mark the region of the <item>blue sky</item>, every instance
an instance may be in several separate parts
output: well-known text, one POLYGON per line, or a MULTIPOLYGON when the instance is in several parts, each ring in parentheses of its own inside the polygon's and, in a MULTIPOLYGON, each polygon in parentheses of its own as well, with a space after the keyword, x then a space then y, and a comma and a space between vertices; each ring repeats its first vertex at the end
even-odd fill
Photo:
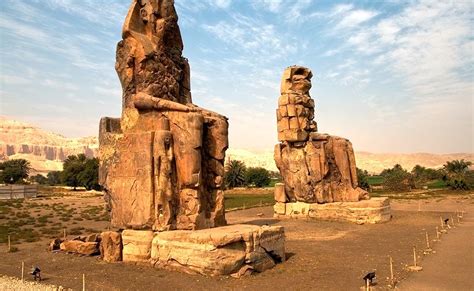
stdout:
MULTIPOLYGON (((473 99, 474 94, 473 71, 473 1, 371 1, 251 0, 175 0, 185 47, 184 54, 190 61, 193 103, 226 115, 230 120, 230 144, 232 148, 271 149, 276 142, 275 110, 279 93, 279 81, 285 67, 295 64, 311 67, 314 75, 311 93, 316 102, 316 118, 320 131, 350 138, 356 150, 379 152, 473 152, 473 99)), ((72 137, 96 135, 100 116, 119 116, 121 111, 121 88, 114 68, 116 43, 120 40, 121 28, 130 0, 1 0, 0 5, 0 114, 23 121, 72 137)))

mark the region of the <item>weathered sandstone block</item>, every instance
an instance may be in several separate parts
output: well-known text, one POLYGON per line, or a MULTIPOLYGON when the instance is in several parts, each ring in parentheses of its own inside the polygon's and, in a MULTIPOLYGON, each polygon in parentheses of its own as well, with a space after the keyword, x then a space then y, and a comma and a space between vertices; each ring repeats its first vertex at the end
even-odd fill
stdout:
POLYGON ((143 1, 133 0, 123 26, 122 39, 117 45, 116 68, 123 90, 122 115, 120 119, 102 118, 100 123, 99 146, 100 163, 99 180, 104 187, 111 212, 112 225, 119 228, 150 229, 161 231, 176 229, 200 229, 225 225, 224 202, 222 188, 225 152, 228 146, 228 123, 225 117, 192 104, 190 85, 190 69, 187 59, 182 56, 183 45, 173 0, 155 0, 143 1))
POLYGON ((122 260, 122 242, 121 233, 112 231, 101 232, 100 252, 102 259, 107 262, 116 262, 122 260))
POLYGON ((284 233, 282 226, 263 227, 251 225, 232 225, 217 228, 193 231, 173 231, 156 233, 152 243, 151 260, 155 266, 191 273, 198 273, 210 275, 226 275, 235 273, 249 265, 253 271, 261 272, 272 267, 277 263, 285 260, 284 233))
POLYGON ((311 85, 312 72, 308 68, 293 66, 286 69, 283 75, 281 85, 281 95, 278 101, 277 118, 278 139, 282 142, 275 146, 274 156, 276 164, 282 176, 284 183, 284 190, 279 185, 275 189, 275 198, 277 202, 294 202, 298 201, 310 203, 325 203, 345 201, 357 201, 368 198, 368 193, 357 187, 357 178, 354 154, 351 143, 346 139, 317 132, 317 126, 314 120, 314 100, 310 97, 309 92, 311 85))
POLYGON ((320 204, 316 203, 296 202, 289 202, 285 203, 277 202, 274 206, 274 212, 276 217, 281 218, 293 218, 314 219, 338 221, 348 221, 360 224, 369 224, 380 223, 388 221, 391 219, 390 203, 388 198, 370 198, 370 199, 357 202, 337 202, 320 204))
POLYGON ((60 245, 60 250, 65 252, 74 253, 91 256, 91 255, 95 255, 99 253, 99 244, 96 242, 83 242, 79 240, 69 240, 62 242, 60 245))
POLYGON ((124 230, 122 233, 122 241, 123 245, 122 254, 124 262, 146 263, 149 261, 151 253, 151 246, 153 238, 153 232, 148 230, 124 230))

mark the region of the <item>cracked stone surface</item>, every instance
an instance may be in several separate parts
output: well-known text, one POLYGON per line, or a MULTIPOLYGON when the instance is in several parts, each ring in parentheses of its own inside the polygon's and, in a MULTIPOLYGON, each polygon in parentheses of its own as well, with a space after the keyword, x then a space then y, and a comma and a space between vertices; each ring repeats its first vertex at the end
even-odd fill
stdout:
POLYGON ((343 202, 354 202, 370 198, 365 190, 358 187, 355 158, 351 142, 344 138, 319 133, 314 118, 314 111, 315 103, 309 94, 311 83, 312 73, 310 69, 299 66, 291 66, 284 71, 281 83, 281 94, 278 101, 278 107, 276 111, 279 143, 275 146, 274 155, 275 162, 282 176, 284 184, 275 187, 275 200, 282 203, 291 202, 320 203, 343 202))
POLYGON ((192 103, 190 83, 190 69, 187 59, 182 56, 183 44, 178 24, 178 18, 172 0, 157 0, 143 1, 133 0, 123 25, 122 39, 117 46, 115 67, 121 82, 123 93, 121 118, 103 117, 100 122, 99 145, 100 169, 99 180, 105 189, 113 226, 121 228, 146 229, 161 231, 179 229, 202 229, 225 225, 224 206, 224 195, 222 189, 225 152, 228 147, 228 122, 226 117, 199 107, 192 103))

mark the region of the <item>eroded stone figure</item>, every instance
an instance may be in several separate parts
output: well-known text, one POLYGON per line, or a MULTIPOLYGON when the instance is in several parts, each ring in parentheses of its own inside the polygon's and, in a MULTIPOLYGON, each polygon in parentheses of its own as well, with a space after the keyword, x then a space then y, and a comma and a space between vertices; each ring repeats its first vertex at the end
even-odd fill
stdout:
POLYGON ((163 230, 178 229, 199 229, 225 225, 222 185, 225 152, 228 146, 228 123, 226 117, 199 107, 192 103, 190 84, 190 70, 188 62, 182 55, 183 45, 177 22, 178 18, 172 0, 134 0, 130 8, 123 27, 122 39, 117 46, 115 67, 122 85, 123 93, 122 119, 102 118, 100 129, 100 181, 107 193, 113 226, 126 228, 163 230))
POLYGON ((370 198, 367 192, 358 187, 354 152, 349 140, 339 137, 318 133, 316 124, 314 120, 314 110, 315 104, 309 93, 311 86, 312 71, 307 68, 293 65, 285 70, 281 82, 281 94, 276 112, 279 144, 275 146, 274 156, 276 164, 282 176, 284 184, 276 187, 275 198, 277 202, 294 202, 298 201, 309 203, 352 202, 370 198))

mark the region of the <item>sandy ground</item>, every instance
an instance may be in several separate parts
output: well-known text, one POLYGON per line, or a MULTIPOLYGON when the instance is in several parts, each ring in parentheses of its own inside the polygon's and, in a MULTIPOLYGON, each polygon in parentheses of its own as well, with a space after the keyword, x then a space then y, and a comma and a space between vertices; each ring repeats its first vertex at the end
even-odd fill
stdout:
POLYGON ((459 229, 452 229, 451 233, 443 237, 437 248, 437 254, 427 257, 423 265, 423 271, 412 275, 405 281, 400 284, 400 289, 413 291, 422 290, 474 290, 474 216, 469 216, 462 220, 462 225, 458 225, 459 229))
POLYGON ((39 291, 63 291, 69 290, 59 286, 51 285, 47 284, 28 281, 23 281, 19 278, 3 276, 0 276, 0 291, 28 291, 32 290, 39 291))
MULTIPOLYGON (((401 290, 424 290, 415 288, 422 285, 408 285, 431 279, 438 271, 429 269, 454 256, 465 257, 466 250, 455 247, 463 244, 472 232, 472 225, 474 206, 472 199, 458 198, 415 200, 393 202, 393 219, 389 223, 374 225, 356 225, 351 223, 298 220, 278 220, 273 218, 271 206, 227 213, 228 223, 269 224, 276 224, 285 226, 286 236, 287 261, 263 273, 239 279, 228 277, 209 277, 198 275, 191 275, 121 263, 113 264, 105 263, 94 257, 84 257, 46 251, 46 241, 19 245, 20 250, 15 253, 6 253, 6 245, 0 245, 0 274, 19 277, 21 273, 21 262, 24 261, 26 266, 39 265, 43 271, 44 283, 64 286, 78 290, 82 289, 82 274, 85 274, 87 290, 149 290, 153 289, 168 290, 301 290, 305 289, 332 290, 356 290, 363 285, 362 277, 368 272, 375 270, 377 274, 377 290, 389 289, 389 255, 393 257, 395 274, 401 290), (450 217, 457 209, 467 211, 464 218, 465 222, 449 232, 441 241, 432 246, 438 253, 426 256, 421 253, 425 245, 425 232, 428 231, 431 237, 435 237, 435 228, 439 223, 439 217, 450 217), (406 266, 412 264, 412 248, 415 244, 418 250, 419 262, 426 270, 417 275, 406 271, 406 266)), ((459 272, 463 276, 472 273, 472 266, 464 265, 459 269, 454 262, 449 264, 449 272, 459 272)), ((447 289, 440 285, 441 290, 463 290, 464 283, 453 277, 447 289)))

